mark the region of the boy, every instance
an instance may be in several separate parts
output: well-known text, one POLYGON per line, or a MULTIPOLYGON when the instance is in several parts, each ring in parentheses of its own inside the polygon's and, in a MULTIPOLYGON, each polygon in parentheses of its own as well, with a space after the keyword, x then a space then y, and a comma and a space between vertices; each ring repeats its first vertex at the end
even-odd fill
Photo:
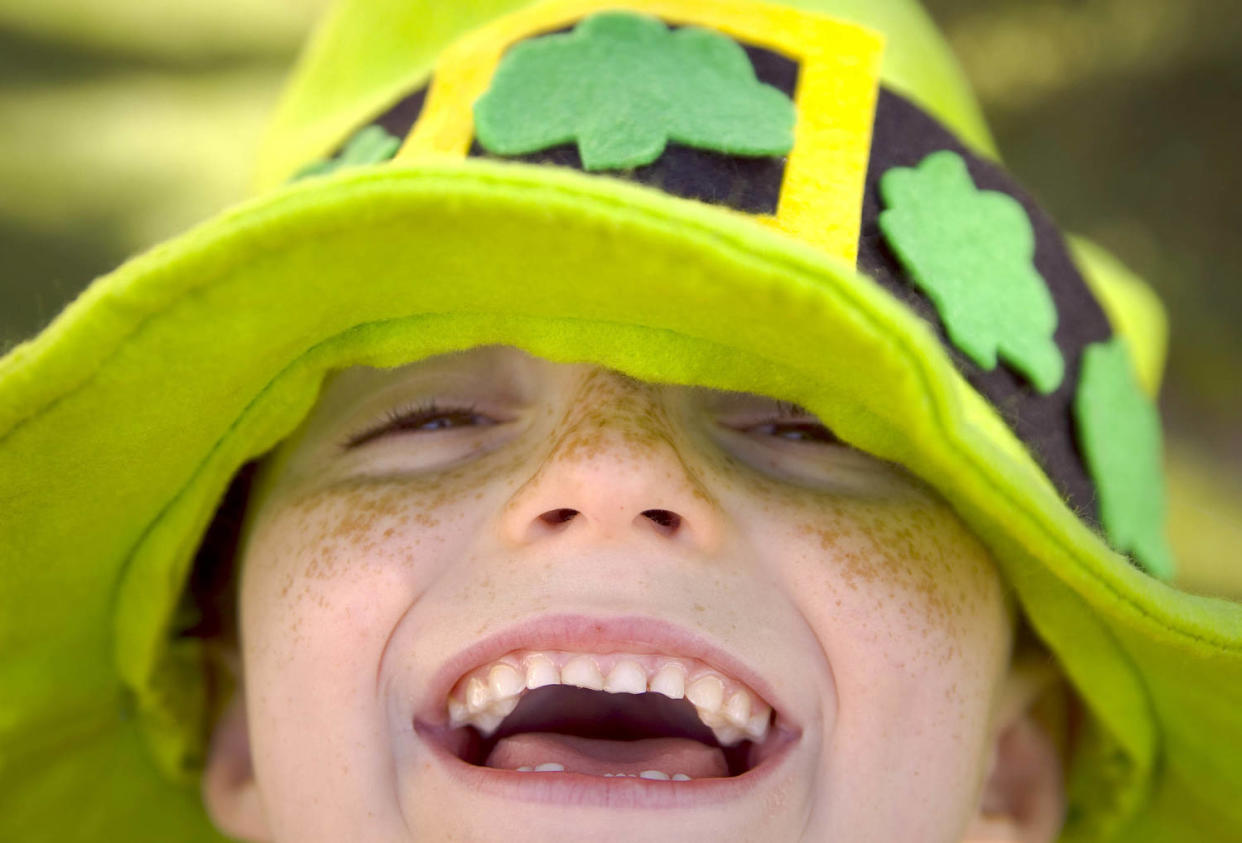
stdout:
POLYGON ((1236 606, 1176 593, 1163 533, 1158 424, 1150 400, 1159 368, 1160 314, 1144 289, 1090 245, 1068 242, 987 154, 987 136, 924 17, 903 3, 644 0, 469 4, 343 3, 325 23, 273 128, 264 181, 295 183, 128 264, 83 296, 47 332, 0 363, 0 466, 7 488, 2 820, 5 839, 346 839, 1131 840, 1236 840, 1241 626, 1236 606), (186 588, 199 544, 195 584, 237 576, 237 641, 204 642, 214 588, 186 588), (234 683, 210 693, 209 649, 235 662, 234 683), (1041 650, 1049 651, 1081 702, 1058 708, 1058 675, 1041 650), (246 513, 235 555, 226 547, 237 507, 246 513))
POLYGON ((1063 811, 1059 753, 1026 713, 1050 673, 1035 663, 1010 665, 1012 611, 987 553, 936 495, 897 467, 845 447, 801 409, 744 393, 650 385, 593 365, 551 363, 509 347, 486 346, 388 371, 352 369, 331 380, 305 424, 266 464, 251 493, 241 592, 242 691, 235 694, 208 759, 204 790, 208 810, 222 829, 243 839, 414 839, 542 839, 570 829, 581 839, 958 839, 971 823, 966 839, 1052 839, 1063 811), (904 802, 918 809, 875 811, 904 802))

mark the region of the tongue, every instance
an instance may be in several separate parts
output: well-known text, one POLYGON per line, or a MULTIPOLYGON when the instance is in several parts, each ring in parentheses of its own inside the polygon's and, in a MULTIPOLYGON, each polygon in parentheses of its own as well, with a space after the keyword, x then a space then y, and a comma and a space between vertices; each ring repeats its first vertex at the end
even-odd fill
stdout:
POLYGON ((619 773, 637 775, 645 771, 658 770, 670 776, 681 773, 693 778, 722 777, 727 775, 727 763, 721 750, 688 738, 654 738, 626 741, 595 739, 552 733, 520 733, 499 740, 484 764, 491 768, 515 770, 520 767, 532 767, 551 762, 563 765, 564 771, 600 776, 619 773))

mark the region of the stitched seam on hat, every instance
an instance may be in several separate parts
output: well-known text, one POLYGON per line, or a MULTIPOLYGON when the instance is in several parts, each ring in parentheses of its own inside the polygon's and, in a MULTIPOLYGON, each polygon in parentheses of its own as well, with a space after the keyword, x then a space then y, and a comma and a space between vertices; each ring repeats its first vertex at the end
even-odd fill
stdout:
MULTIPOLYGON (((566 182, 548 184, 548 170, 535 165, 488 163, 432 170, 430 178, 447 176, 458 189, 472 183, 500 187, 516 187, 579 200, 587 199, 606 208, 622 211, 643 221, 674 222, 682 229, 689 228, 727 246, 740 255, 773 264, 816 285, 830 284, 832 290, 860 316, 898 347, 916 372, 926 395, 935 394, 933 378, 904 331, 893 331, 831 274, 816 270, 787 253, 761 252, 732 231, 723 231, 694 214, 674 214, 671 209, 689 201, 658 194, 671 208, 651 208, 645 200, 637 204, 625 197, 585 190, 583 185, 571 185, 560 172, 552 177, 566 182), (541 178, 531 178, 537 171, 541 178)), ((253 213, 256 217, 283 216, 282 211, 298 211, 301 198, 308 193, 322 199, 340 192, 348 193, 361 186, 429 179, 427 168, 380 166, 348 172, 326 184, 305 181, 260 213, 250 204, 206 226, 232 225, 253 213)), ((1117 601, 1134 609, 1137 614, 1185 639, 1208 645, 1225 653, 1242 654, 1242 642, 1227 643, 1166 624, 1137 603, 1119 593, 1112 584, 1102 578, 1040 518, 1024 518, 1117 601)), ((157 310, 146 314, 124 335, 88 376, 0 435, 0 444, 20 428, 91 382, 118 351, 153 319, 189 295, 234 272, 244 262, 240 257, 227 268, 221 269, 157 310)), ((950 430, 943 401, 931 400, 933 420, 953 451, 975 469, 974 473, 1008 503, 1012 510, 1028 513, 950 430)), ((285 238, 280 245, 264 243, 255 247, 254 252, 272 253, 298 247, 285 238)), ((633 190, 650 197, 654 190, 613 181, 608 187, 621 193, 633 190)), ((357 225, 335 225, 328 232, 354 230, 357 225)), ((308 232, 304 229, 296 233, 304 238, 308 232)), ((579 175, 579 179, 599 178, 579 175)), ((568 218, 581 219, 572 213, 568 218)))

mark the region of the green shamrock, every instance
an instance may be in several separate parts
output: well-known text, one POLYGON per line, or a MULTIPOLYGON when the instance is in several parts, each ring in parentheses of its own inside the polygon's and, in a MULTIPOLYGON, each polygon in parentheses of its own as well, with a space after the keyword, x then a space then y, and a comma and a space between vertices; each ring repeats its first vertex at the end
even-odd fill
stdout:
POLYGON ((977 189, 961 156, 948 150, 930 154, 917 168, 892 168, 882 178, 880 188, 887 209, 879 215, 879 227, 915 285, 929 297, 937 309, 950 340, 980 367, 994 370, 998 356, 1029 379, 1042 394, 1051 393, 1062 383, 1065 361, 1053 339, 1059 317, 1045 281, 1034 266, 1035 235, 1024 208, 1009 195, 977 189))
POLYGON ((1126 343, 1118 337, 1109 342, 1090 345, 1085 352, 1074 408, 1081 449, 1097 490, 1101 522, 1111 544, 1118 550, 1131 553, 1150 573, 1165 579, 1173 577, 1173 562, 1165 531, 1166 498, 1163 478, 1161 429, 1157 409, 1139 387, 1126 343))
POLYGON ((630 13, 613 12, 594 15, 580 23, 572 33, 544 36, 517 44, 504 57, 488 92, 476 102, 474 112, 478 142, 491 153, 504 156, 528 154, 576 140, 585 170, 627 169, 657 161, 669 141, 739 156, 770 156, 786 154, 792 149, 795 114, 792 102, 782 91, 759 82, 744 49, 733 40, 710 30, 688 27, 673 31, 656 18, 630 13))
POLYGON ((371 125, 364 128, 351 137, 341 154, 337 157, 321 159, 311 163, 298 172, 292 180, 296 181, 303 178, 330 174, 341 168, 379 163, 391 159, 397 152, 401 145, 401 140, 390 134, 380 125, 371 125))

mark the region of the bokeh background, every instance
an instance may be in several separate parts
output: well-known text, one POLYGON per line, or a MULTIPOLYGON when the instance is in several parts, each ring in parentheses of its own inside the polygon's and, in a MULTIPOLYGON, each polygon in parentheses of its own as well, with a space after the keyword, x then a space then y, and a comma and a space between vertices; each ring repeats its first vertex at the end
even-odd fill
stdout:
MULTIPOLYGON (((1242 9, 1235 0, 925 0, 976 87, 1008 165, 1064 227, 1100 242, 1151 282, 1168 306, 1172 327, 1171 354, 1162 399, 1171 483, 1171 532, 1182 565, 1181 584, 1196 591, 1242 597, 1242 162, 1242 9)), ((330 0, 0 0, 0 352, 34 335, 91 280, 130 256, 245 197, 258 138, 305 36, 330 0)))

